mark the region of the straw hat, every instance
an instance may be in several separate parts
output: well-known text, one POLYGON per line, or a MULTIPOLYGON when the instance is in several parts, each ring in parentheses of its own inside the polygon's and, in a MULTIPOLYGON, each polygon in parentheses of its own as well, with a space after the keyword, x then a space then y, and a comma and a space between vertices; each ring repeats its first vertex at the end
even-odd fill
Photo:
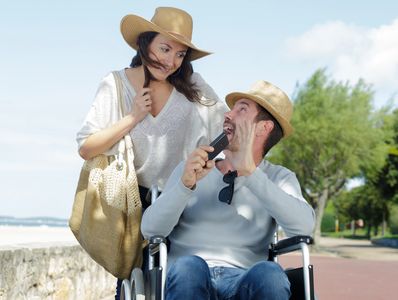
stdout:
POLYGON ((137 50, 138 46, 137 43, 137 39, 140 34, 147 31, 152 31, 157 32, 169 38, 185 45, 192 49, 191 60, 194 60, 205 56, 212 53, 199 49, 191 42, 192 38, 193 24, 192 18, 186 11, 171 7, 157 7, 154 15, 150 22, 141 17, 136 15, 126 15, 121 21, 121 32, 125 40, 133 49, 137 50))
POLYGON ((279 123, 282 128, 283 132, 283 137, 287 137, 289 135, 293 132, 293 128, 290 123, 293 111, 293 107, 292 103, 289 98, 282 90, 268 82, 262 80, 256 82, 247 93, 239 92, 235 92, 231 93, 226 96, 226 102, 228 106, 232 109, 236 101, 244 98, 249 99, 254 101, 260 105, 270 113, 279 123))

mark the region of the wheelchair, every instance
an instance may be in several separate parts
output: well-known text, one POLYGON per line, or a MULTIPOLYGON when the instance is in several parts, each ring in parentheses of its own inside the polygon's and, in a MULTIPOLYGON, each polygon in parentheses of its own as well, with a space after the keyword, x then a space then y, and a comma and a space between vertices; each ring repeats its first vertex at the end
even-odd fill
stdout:
MULTIPOLYGON (((165 237, 159 236, 155 236, 150 238, 149 242, 144 252, 146 256, 145 262, 143 267, 144 273, 142 269, 136 268, 132 271, 129 279, 124 279, 121 288, 121 300, 165 300, 165 294, 164 296, 167 267, 167 241, 165 237)), ((315 300, 313 272, 313 267, 310 263, 309 246, 313 243, 313 239, 309 236, 296 236, 277 241, 278 237, 276 232, 274 243, 270 244, 269 251, 268 260, 277 262, 278 256, 300 250, 302 257, 302 266, 298 268, 285 269, 291 285, 291 300, 315 300)), ((158 195, 158 190, 156 186, 152 186, 150 192, 151 200, 155 201, 158 195)))

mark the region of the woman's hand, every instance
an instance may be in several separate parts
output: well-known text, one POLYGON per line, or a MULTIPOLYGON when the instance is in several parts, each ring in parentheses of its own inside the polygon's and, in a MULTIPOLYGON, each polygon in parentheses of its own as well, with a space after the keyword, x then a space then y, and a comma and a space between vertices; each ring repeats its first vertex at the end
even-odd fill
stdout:
POLYGON ((133 105, 132 110, 130 114, 131 114, 136 124, 142 121, 151 110, 152 108, 151 89, 149 88, 141 88, 137 93, 133 100, 133 105))
POLYGON ((208 160, 208 152, 214 151, 214 148, 210 146, 201 146, 196 149, 190 154, 185 163, 184 171, 181 179, 183 184, 188 188, 192 189, 198 181, 207 175, 215 165, 215 162, 212 160, 208 160))
POLYGON ((89 136, 86 141, 79 150, 79 153, 83 159, 88 160, 101 153, 103 153, 109 149, 133 129, 138 123, 142 121, 151 110, 152 106, 152 102, 150 93, 152 89, 148 88, 141 88, 134 98, 132 111, 120 120, 111 126, 89 136))

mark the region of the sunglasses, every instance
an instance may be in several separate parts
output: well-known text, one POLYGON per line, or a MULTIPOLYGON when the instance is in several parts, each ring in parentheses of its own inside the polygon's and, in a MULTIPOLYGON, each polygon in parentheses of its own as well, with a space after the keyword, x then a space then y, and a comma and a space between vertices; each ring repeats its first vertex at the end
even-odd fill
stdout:
POLYGON ((234 190, 234 181, 238 174, 236 170, 234 171, 230 171, 223 176, 223 181, 229 185, 221 189, 218 196, 219 200, 219 201, 223 202, 227 204, 231 204, 232 199, 234 190))

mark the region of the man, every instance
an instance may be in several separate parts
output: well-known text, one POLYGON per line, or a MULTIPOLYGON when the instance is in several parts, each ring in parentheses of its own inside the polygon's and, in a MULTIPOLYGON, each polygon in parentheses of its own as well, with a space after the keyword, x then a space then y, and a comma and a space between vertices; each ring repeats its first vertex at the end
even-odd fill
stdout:
POLYGON ((278 224, 282 227, 288 236, 299 235, 310 235, 314 225, 314 211, 302 196, 300 186, 294 173, 283 167, 271 164, 264 159, 265 154, 282 138, 286 137, 294 131, 290 124, 292 105, 286 94, 274 85, 264 81, 259 81, 246 93, 235 92, 226 96, 226 101, 231 110, 225 114, 224 129, 230 143, 224 153, 226 159, 215 162, 208 159, 208 153, 214 150, 209 146, 202 146, 194 151, 190 156, 175 169, 158 200, 145 211, 142 222, 142 231, 145 237, 156 235, 168 236, 170 240, 169 263, 166 286, 166 299, 290 299, 290 284, 284 272, 278 264, 267 261, 268 248, 278 224))

